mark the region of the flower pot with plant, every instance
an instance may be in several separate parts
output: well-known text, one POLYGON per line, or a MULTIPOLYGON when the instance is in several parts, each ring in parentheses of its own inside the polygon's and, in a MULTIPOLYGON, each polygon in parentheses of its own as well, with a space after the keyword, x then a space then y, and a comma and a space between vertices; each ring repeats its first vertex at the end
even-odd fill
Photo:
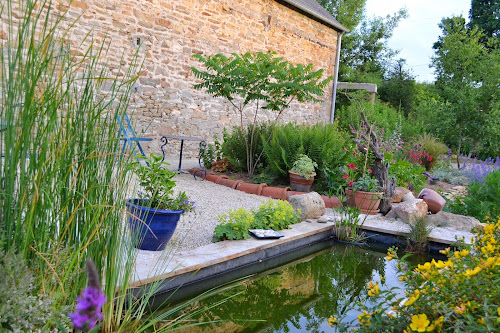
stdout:
POLYGON ((314 181, 314 177, 316 174, 315 170, 318 166, 317 163, 304 154, 300 154, 297 159, 294 163, 291 170, 289 170, 290 184, 292 191, 309 192, 312 184, 314 181))
POLYGON ((177 171, 171 172, 166 167, 170 164, 162 161, 162 156, 151 154, 150 157, 140 157, 144 164, 139 161, 135 161, 129 165, 128 169, 133 171, 137 175, 139 182, 143 189, 139 194, 139 198, 129 199, 126 204, 130 213, 129 224, 133 240, 137 242, 136 247, 143 250, 158 251, 163 250, 175 231, 176 227, 181 215, 185 212, 194 210, 194 202, 190 201, 184 191, 175 196, 173 190, 177 183, 172 178, 178 173, 177 171))
POLYGON ((361 212, 364 213, 373 215, 379 212, 378 208, 383 194, 377 180, 373 178, 368 174, 366 174, 354 182, 352 189, 353 189, 354 203, 356 207, 360 208, 361 212))

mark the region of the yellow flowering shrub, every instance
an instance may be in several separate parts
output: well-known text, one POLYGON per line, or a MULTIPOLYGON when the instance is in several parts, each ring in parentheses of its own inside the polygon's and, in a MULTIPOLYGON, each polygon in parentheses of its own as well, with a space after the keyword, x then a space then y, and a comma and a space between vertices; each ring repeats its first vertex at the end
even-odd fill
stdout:
MULTIPOLYGON (((378 283, 371 282, 366 286, 371 302, 361 303, 356 306, 361 312, 357 319, 350 323, 343 323, 332 316, 330 322, 336 325, 340 332, 350 331, 365 332, 483 332, 500 332, 500 220, 488 223, 482 230, 476 231, 476 240, 469 248, 453 251, 448 248, 440 252, 447 256, 447 260, 430 261, 411 268, 403 258, 397 265, 401 281, 406 284, 405 296, 401 297, 397 287, 387 290, 381 290, 378 283)), ((390 248, 386 260, 398 259, 396 248, 390 248)), ((380 285, 385 285, 385 279, 381 279, 380 285)))

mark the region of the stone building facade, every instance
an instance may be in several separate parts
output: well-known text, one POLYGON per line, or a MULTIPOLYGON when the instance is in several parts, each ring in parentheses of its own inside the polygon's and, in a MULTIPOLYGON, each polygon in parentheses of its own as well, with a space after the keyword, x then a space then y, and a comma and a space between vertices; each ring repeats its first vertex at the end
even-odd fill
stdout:
MULTIPOLYGON (((117 68, 128 63, 136 51, 144 63, 132 95, 132 107, 130 112, 133 116, 137 132, 158 138, 163 133, 203 137, 211 141, 214 134, 239 123, 239 118, 229 104, 220 99, 215 99, 203 91, 194 90, 193 85, 196 81, 189 67, 202 65, 191 55, 198 53, 206 55, 267 51, 276 51, 278 55, 294 63, 312 63, 316 69, 323 68, 327 75, 334 75, 337 41, 343 26, 334 27, 306 11, 299 9, 296 4, 317 4, 315 0, 287 1, 265 0, 75 0, 71 4, 66 0, 59 0, 56 7, 60 10, 68 10, 66 21, 80 18, 71 30, 70 38, 76 45, 88 34, 98 42, 107 37, 111 42, 108 55, 110 66, 117 68)), ((305 123, 327 122, 330 115, 333 82, 325 91, 323 103, 294 104, 283 115, 282 121, 305 123)), ((261 119, 268 119, 270 115, 263 114, 261 119)), ((159 140, 151 145, 158 146, 159 140)))

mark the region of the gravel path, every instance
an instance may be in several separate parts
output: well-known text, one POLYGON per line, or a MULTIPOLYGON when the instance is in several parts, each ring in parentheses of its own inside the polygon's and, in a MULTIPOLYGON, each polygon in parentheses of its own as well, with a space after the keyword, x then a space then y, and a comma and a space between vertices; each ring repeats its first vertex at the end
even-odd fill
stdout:
MULTIPOLYGON (((246 193, 241 191, 234 190, 224 186, 215 184, 212 182, 200 179, 194 180, 193 176, 189 174, 177 174, 174 179, 177 181, 176 191, 184 191, 190 199, 196 201, 196 211, 183 214, 179 222, 176 230, 169 243, 175 247, 179 245, 181 250, 189 250, 201 246, 210 244, 217 224, 217 216, 226 212, 230 209, 236 209, 242 207, 249 210, 260 205, 262 201, 268 199, 264 197, 246 193)), ((182 169, 186 170, 192 167, 199 167, 197 160, 191 159, 183 159, 182 164, 182 169)), ((178 159, 174 158, 166 159, 171 165, 170 169, 176 170, 178 165, 178 159)))

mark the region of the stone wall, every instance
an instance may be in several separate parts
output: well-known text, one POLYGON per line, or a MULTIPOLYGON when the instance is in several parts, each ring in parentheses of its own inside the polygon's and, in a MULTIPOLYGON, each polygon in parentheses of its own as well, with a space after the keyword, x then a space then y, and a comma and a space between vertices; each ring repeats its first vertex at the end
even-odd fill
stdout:
MULTIPOLYGON (((132 97, 133 108, 129 113, 134 115, 136 131, 159 138, 159 134, 165 133, 203 137, 211 141, 214 133, 222 134, 222 129, 239 123, 239 118, 229 104, 220 99, 214 99, 204 92, 192 89, 195 80, 189 66, 200 66, 199 62, 191 56, 195 53, 206 54, 225 53, 223 54, 273 50, 293 63, 313 63, 316 69, 324 68, 327 75, 333 75, 337 37, 336 31, 273 0, 74 0, 66 18, 67 24, 81 15, 80 19, 71 30, 70 39, 76 46, 87 34, 98 42, 109 36, 111 40, 108 56, 112 67, 117 70, 122 66, 127 66, 136 51, 143 60, 143 67, 132 97)), ((323 103, 294 104, 283 115, 283 120, 310 123, 328 121, 331 102, 332 82, 325 92, 323 103)), ((69 1, 60 1, 57 6, 59 10, 67 10, 69 1)), ((160 142, 156 139, 147 149, 158 149, 160 142)), ((261 119, 267 119, 270 115, 263 114, 261 119)))

